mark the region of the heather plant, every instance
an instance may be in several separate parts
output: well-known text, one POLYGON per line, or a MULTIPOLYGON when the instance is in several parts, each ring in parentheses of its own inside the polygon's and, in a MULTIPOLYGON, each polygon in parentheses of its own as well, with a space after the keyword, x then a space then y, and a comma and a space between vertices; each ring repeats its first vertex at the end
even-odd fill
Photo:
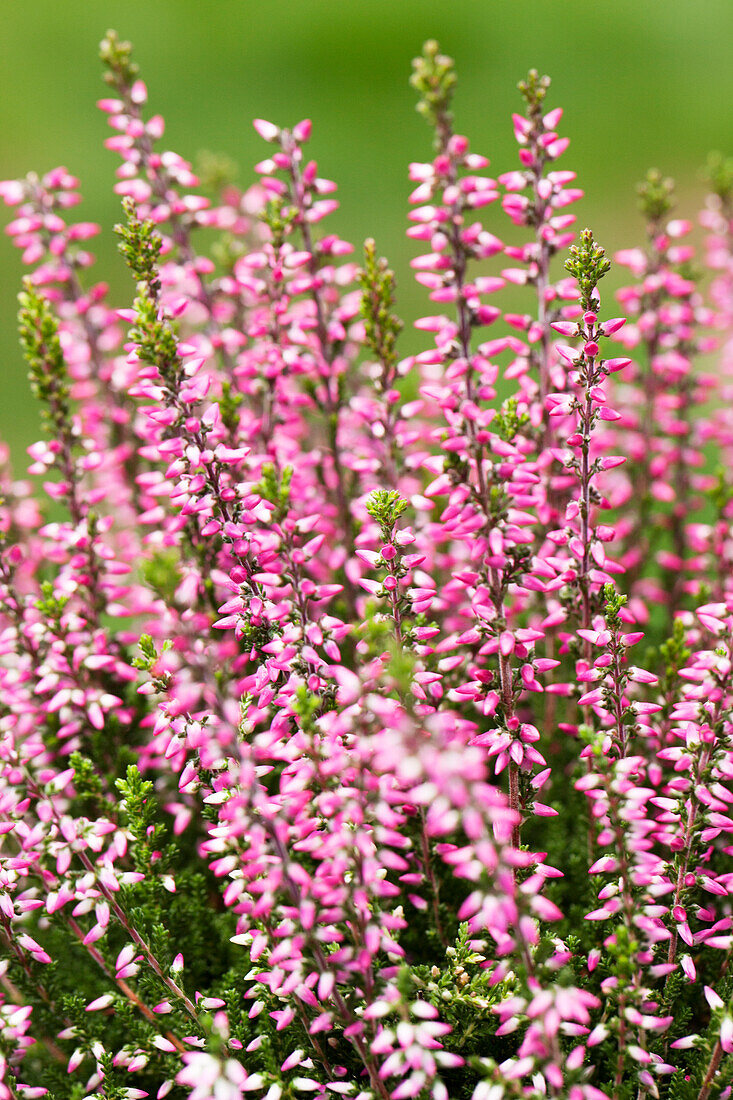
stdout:
POLYGON ((224 165, 208 164, 208 190, 181 156, 161 148, 164 120, 152 114, 129 46, 110 32, 101 43, 121 217, 115 233, 132 281, 129 306, 113 308, 87 245, 99 227, 71 219, 79 182, 64 168, 0 184, 15 217, 8 228, 29 270, 20 295, 19 334, 44 429, 24 481, 0 466, 0 1098, 223 1100, 341 1095, 359 1100, 540 1098, 705 1100, 733 1090, 733 844, 733 529, 731 361, 733 356, 733 163, 716 154, 708 165, 702 260, 685 241, 693 223, 674 216, 673 183, 652 170, 640 188, 645 244, 616 254, 634 280, 618 294, 627 322, 601 294, 611 262, 589 228, 575 235, 576 174, 556 164, 568 149, 547 78, 532 70, 518 87, 523 111, 512 116, 519 163, 496 176, 453 125, 454 65, 429 41, 411 80, 434 140, 431 159, 410 164, 412 265, 430 304, 416 324, 423 350, 401 357, 399 297, 393 274, 371 238, 360 257, 328 227, 336 187, 307 155, 312 123, 254 125, 269 149, 249 190, 234 187, 224 165), (525 314, 504 308, 507 284, 526 296, 525 314))

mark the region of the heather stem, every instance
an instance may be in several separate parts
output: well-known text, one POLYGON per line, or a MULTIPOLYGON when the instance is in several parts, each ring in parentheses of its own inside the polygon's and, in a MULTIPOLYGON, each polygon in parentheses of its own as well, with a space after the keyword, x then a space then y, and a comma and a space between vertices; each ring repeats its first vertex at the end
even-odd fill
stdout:
MULTIPOLYGON (((511 809, 521 816, 519 781, 519 767, 514 761, 510 761, 508 766, 509 780, 509 801, 511 809)), ((519 848, 521 839, 520 835, 521 821, 514 824, 512 832, 512 844, 515 848, 519 848)))
MULTIPOLYGON (((590 520, 591 498, 591 481, 595 471, 590 459, 592 431, 598 412, 593 406, 602 402, 595 388, 605 375, 601 365, 595 364, 598 353, 597 338, 603 334, 602 328, 597 326, 598 284, 610 268, 610 262, 605 257, 605 250, 597 244, 590 229, 585 229, 580 236, 579 244, 571 247, 565 267, 577 281, 584 324, 579 333, 585 344, 575 368, 582 394, 575 398, 574 406, 578 413, 581 454, 579 469, 576 460, 572 465, 578 472, 580 483, 580 496, 579 501, 581 557, 577 582, 581 600, 581 623, 584 630, 590 629, 592 617, 590 577, 592 536, 590 520)), ((591 644, 584 638, 584 655, 586 662, 591 660, 591 644)))
MULTIPOLYGON (((124 911, 116 901, 113 893, 100 882, 99 887, 119 922, 125 929, 130 937, 139 947, 151 968, 176 999, 181 1002, 186 1011, 197 1027, 203 1030, 195 1005, 177 983, 168 975, 166 975, 148 944, 132 924, 124 911)), ((94 866, 83 851, 78 853, 81 861, 88 870, 94 873, 94 866)))
MULTIPOLYGON (((399 646, 403 645, 402 622, 399 593, 397 588, 390 590, 390 600, 395 633, 395 638, 399 646)), ((394 573, 390 569, 390 575, 394 577, 394 573)))
MULTIPOLYGON (((581 409, 581 423, 580 427, 582 436, 580 477, 580 497, 579 504, 582 556, 578 579, 581 598, 581 627, 586 630, 591 629, 592 613, 590 593, 590 583, 591 541, 592 531, 590 523, 591 495, 591 480, 590 451, 592 427, 592 400, 587 393, 581 409)), ((590 641, 583 639, 583 646, 585 659, 590 661, 592 649, 590 641)), ((592 361, 588 366, 588 378, 592 377, 593 367, 592 361)))
POLYGON ((723 1048, 720 1039, 718 1039, 713 1050, 702 1085, 696 1100, 707 1100, 711 1092, 715 1076, 719 1068, 723 1055, 723 1048))
POLYGON ((332 377, 335 358, 335 350, 328 334, 325 306, 321 292, 316 282, 319 270, 318 258, 303 200, 305 189, 297 157, 294 155, 297 145, 289 135, 283 135, 283 148, 289 157, 289 167, 292 184, 290 197, 299 214, 299 225, 304 246, 310 257, 307 268, 314 282, 311 293, 316 315, 316 334, 322 358, 327 370, 327 375, 325 379, 327 429, 329 446, 332 458, 336 482, 335 489, 340 519, 349 545, 353 546, 355 534, 354 523, 348 500, 341 448, 338 437, 341 402, 336 379, 337 392, 335 396, 332 390, 332 377))
MULTIPOLYGON (((459 228, 462 218, 461 200, 457 199, 453 208, 454 215, 448 229, 452 254, 453 282, 457 291, 458 341, 461 355, 466 364, 465 385, 466 401, 474 401, 473 370, 471 363, 471 339, 472 319, 463 291, 466 275, 467 259, 459 228)), ((469 450, 474 460, 478 489, 478 502, 485 518, 484 533, 487 537, 493 523, 489 492, 484 467, 484 445, 478 441, 474 421, 464 417, 464 426, 469 442, 469 450)), ((508 656, 500 655, 499 666, 500 682, 505 724, 513 718, 514 706, 511 661, 508 656)), ((491 565, 488 570, 491 596, 498 621, 504 621, 503 583, 498 569, 491 565)), ((447 157, 451 165, 449 178, 454 184, 457 177, 455 167, 449 153, 449 144, 452 134, 449 115, 439 116, 442 121, 437 130, 441 152, 447 157)), ((513 810, 520 813, 519 784, 519 768, 514 761, 510 761, 509 770, 510 803, 513 810)), ((518 848, 520 841, 520 825, 513 828, 513 845, 518 848)))
MULTIPOLYGON (((87 872, 91 874, 97 882, 100 892, 104 897, 118 921, 142 952, 151 968, 176 999, 180 1001, 188 1014, 198 1027, 203 1031, 196 1008, 186 994, 170 976, 166 975, 148 944, 130 921, 127 915, 117 901, 114 894, 98 877, 94 864, 83 850, 77 850, 76 854, 87 872)), ((31 776, 26 774, 27 790, 38 800, 45 800, 50 807, 50 811, 57 824, 61 825, 61 817, 52 802, 48 801, 31 776)), ((78 928, 82 940, 84 933, 78 928)))
MULTIPOLYGON (((119 978, 110 970, 101 954, 93 944, 84 943, 85 933, 73 918, 69 917, 67 923, 81 944, 111 982, 115 984, 123 994, 158 1031, 160 1022, 151 1009, 140 998, 124 979, 119 978)), ((188 1048, 170 1031, 164 1031, 165 1036, 181 1053, 188 1048)))
MULTIPOLYGON (((153 1012, 138 996, 126 982, 112 973, 101 954, 93 944, 84 943, 85 935, 84 931, 72 917, 67 917, 67 923, 80 943, 105 974, 120 990, 129 1001, 158 1029, 161 1023, 153 1012)), ((1 932, 7 950, 14 955, 43 1001, 56 1012, 58 1019, 68 1027, 73 1026, 72 1020, 57 1009, 47 989, 34 976, 26 954, 14 939, 8 918, 4 914, 0 914, 1 932)), ((42 1039, 44 1044, 55 1059, 65 1064, 68 1059, 52 1040, 42 1039)), ((165 1031, 165 1035, 181 1053, 188 1048, 170 1031, 165 1031)))
POLYGON ((424 808, 420 810, 421 825, 421 841, 424 872, 430 888, 432 908, 436 931, 443 946, 447 946, 449 942, 443 928, 440 916, 440 900, 439 885, 432 866, 432 855, 430 849, 424 808))

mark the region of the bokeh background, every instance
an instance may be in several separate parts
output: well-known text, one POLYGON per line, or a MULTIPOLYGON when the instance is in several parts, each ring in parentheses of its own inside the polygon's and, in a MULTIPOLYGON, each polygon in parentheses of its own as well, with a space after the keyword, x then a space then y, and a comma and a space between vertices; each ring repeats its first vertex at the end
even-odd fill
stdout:
MULTIPOLYGON (((404 355, 418 346, 408 323, 417 316, 422 298, 410 275, 409 260, 416 250, 404 237, 408 193, 407 162, 430 156, 430 134, 414 109, 415 96, 408 85, 411 59, 430 36, 456 59, 459 81, 455 102, 456 125, 499 173, 517 165, 509 114, 520 106, 516 83, 532 65, 553 78, 548 105, 566 108, 561 130, 573 140, 560 165, 576 170, 587 198, 573 209, 610 252, 636 242, 640 229, 634 185, 652 165, 677 179, 680 215, 694 217, 705 190, 699 172, 711 148, 733 153, 733 0, 526 0, 77 0, 2 0, 0 43, 0 178, 11 178, 63 164, 81 178, 85 201, 77 216, 102 223, 104 233, 96 240, 97 276, 109 282, 114 304, 129 304, 132 287, 111 231, 121 209, 112 189, 118 159, 101 144, 111 132, 94 102, 104 93, 96 47, 108 26, 133 43, 150 95, 150 110, 164 114, 167 125, 164 145, 194 161, 202 149, 227 155, 238 163, 241 185, 254 179, 251 167, 265 152, 250 123, 257 115, 287 126, 306 116, 315 120, 310 152, 318 159, 321 174, 338 181, 342 207, 329 224, 358 247, 370 235, 398 274, 399 305, 408 322, 401 344, 404 355)), ((29 394, 15 331, 16 297, 21 275, 20 257, 5 235, 0 233, 0 436, 10 442, 18 470, 24 466, 23 448, 39 435, 38 413, 29 394)), ((488 211, 490 227, 502 235, 508 223, 496 206, 488 211)), ((621 282, 622 272, 609 277, 610 290, 621 282)))

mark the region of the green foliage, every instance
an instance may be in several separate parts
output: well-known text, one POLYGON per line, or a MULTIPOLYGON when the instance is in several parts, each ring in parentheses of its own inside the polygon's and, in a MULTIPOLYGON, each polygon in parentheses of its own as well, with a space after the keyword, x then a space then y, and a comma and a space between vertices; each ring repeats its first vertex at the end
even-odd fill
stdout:
POLYGON ((708 490, 708 495, 715 509, 718 518, 722 518, 725 514, 728 507, 733 500, 733 487, 729 470, 722 466, 718 466, 715 471, 715 483, 712 488, 708 490))
POLYGON ((621 621, 619 615, 620 610, 624 607, 627 602, 628 597, 619 593, 616 589, 613 583, 608 582, 604 585, 603 592, 603 596, 605 600, 604 615, 605 621, 607 626, 610 631, 618 632, 621 628, 621 621))
MULTIPOLYGON (((123 887, 118 896, 129 922, 146 940, 152 953, 164 972, 174 973, 178 984, 183 980, 173 957, 177 944, 186 944, 186 985, 216 991, 221 977, 229 965, 236 920, 234 914, 223 906, 212 875, 201 867, 196 855, 196 831, 179 842, 170 842, 153 782, 143 778, 134 764, 116 784, 120 796, 118 815, 129 836, 128 857, 134 869, 145 877, 123 887), (170 873, 175 868, 175 884, 170 873)), ((153 1004, 170 997, 170 992, 153 970, 143 965, 136 979, 142 998, 153 1004)), ((183 1023, 190 1030, 191 1018, 183 1015, 181 1005, 175 1005, 183 1023)))
POLYGON ((663 671, 660 677, 660 693, 662 697, 663 717, 665 722, 671 720, 671 713, 679 695, 681 683, 679 673, 686 663, 691 652, 687 647, 685 641, 685 628, 682 618, 676 618, 673 623, 673 635, 660 645, 659 650, 663 671))
POLYGON ((69 762, 74 771, 75 804, 74 808, 76 812, 86 817, 104 816, 109 809, 104 796, 104 785, 94 761, 80 752, 76 751, 70 755, 69 762))
POLYGON ((172 398, 176 400, 183 376, 183 367, 178 352, 178 344, 175 327, 168 316, 161 312, 158 301, 160 290, 158 267, 162 243, 151 220, 140 221, 137 216, 134 202, 126 197, 122 202, 128 220, 125 225, 119 224, 114 229, 120 239, 119 249, 137 281, 138 295, 134 303, 137 324, 130 330, 130 337, 136 345, 140 360, 155 367, 166 385, 172 398))
POLYGON ((168 318, 160 315, 156 300, 146 294, 135 299, 134 305, 137 315, 137 323, 130 332, 130 336, 137 346, 139 359, 156 367, 163 379, 175 393, 181 380, 182 365, 178 355, 177 340, 174 327, 168 318))
MULTIPOLYGON (((692 1032, 695 1026, 693 1019, 693 1009, 690 1003, 691 991, 692 987, 681 970, 669 974, 665 983, 663 999, 663 1012, 672 1015, 673 1019, 669 1029, 665 1034, 663 1040, 667 1046, 671 1043, 692 1032)), ((696 990, 692 995, 695 1000, 700 999, 696 990)))
POLYGON ((712 152, 709 157, 704 173, 704 177, 709 183, 714 194, 718 196, 725 210, 729 210, 733 201, 733 157, 726 157, 719 152, 712 152))
POLYGON ((645 180, 638 184, 637 189, 640 210, 649 224, 649 231, 651 235, 655 235, 659 232, 661 227, 659 223, 672 211, 675 205, 674 196, 675 183, 671 178, 665 178, 658 169, 653 168, 648 170, 645 180))
POLYGON ((485 968, 486 957, 471 934, 467 922, 459 925, 456 941, 444 949, 443 956, 439 962, 429 965, 413 965, 405 975, 414 989, 415 984, 422 997, 439 1009, 442 1019, 451 1024, 453 1029, 446 1042, 446 1048, 467 1057, 486 1052, 488 1043, 501 1047, 501 1040, 492 1037, 498 1022, 491 1008, 512 993, 513 979, 492 983, 492 968, 485 968))
POLYGON ((448 451, 444 457, 444 470, 449 476, 453 484, 460 484, 469 481, 470 467, 468 461, 460 456, 454 451, 448 451))
POLYGON ((132 60, 132 47, 130 42, 120 40, 116 31, 108 30, 99 46, 99 56, 106 68, 103 78, 107 84, 118 90, 129 88, 139 74, 139 67, 132 60))
POLYGON ((262 469, 262 478, 256 489, 261 498, 274 506, 273 518, 278 522, 283 522, 288 512, 290 504, 290 487, 294 468, 287 466, 281 471, 272 463, 266 463, 262 469))
POLYGON ((410 78, 411 85, 418 93, 420 97, 416 109, 436 132, 435 144, 438 151, 450 135, 452 123, 450 106, 456 83, 456 77, 453 59, 440 53, 439 45, 434 39, 424 43, 422 56, 413 60, 413 72, 410 78))
POLYGON ((30 278, 25 278, 23 282, 24 289, 18 296, 20 307, 18 317, 20 342, 29 370, 29 376, 32 392, 42 405, 42 419, 49 436, 61 440, 68 446, 71 440, 71 417, 68 374, 58 331, 58 322, 48 301, 36 288, 30 278))
POLYGON ((222 394, 219 403, 221 419, 230 434, 234 435, 238 428, 240 416, 240 410, 244 402, 244 394, 233 389, 230 381, 226 380, 222 384, 222 394))
MULTIPOLYGON (((391 373, 396 364, 395 344, 404 323, 391 311, 395 301, 395 279, 384 258, 377 259, 375 241, 370 238, 364 243, 365 267, 359 272, 359 282, 362 291, 361 302, 361 315, 364 321, 366 343, 383 367, 385 375, 391 373)), ((385 389, 385 383, 382 379, 381 389, 385 389)))
POLYGON ((296 208, 286 203, 284 197, 278 196, 268 203, 262 216, 262 220, 270 230, 272 245, 276 252, 281 248, 285 240, 292 232, 298 218, 298 213, 296 208))
MULTIPOLYGON (((558 811, 557 816, 547 818, 531 817, 523 830, 523 834, 530 846, 547 852, 547 863, 552 866, 562 865, 564 877, 549 881, 545 893, 566 915, 565 925, 573 930, 582 944, 582 955, 587 956, 587 952, 595 945, 595 930, 591 923, 585 920, 585 915, 597 906, 596 895, 597 887, 589 873, 588 833, 593 827, 590 821, 587 800, 575 787, 574 779, 578 776, 568 769, 568 779, 561 797, 552 798, 551 806, 558 811)), ((561 760, 570 756, 568 746, 561 742, 553 746, 554 752, 561 760)))
POLYGON ((407 509, 408 503, 397 491, 393 490, 380 489, 372 491, 366 503, 367 513, 379 524, 383 540, 388 542, 392 539, 395 527, 399 519, 407 509))
MULTIPOLYGON (((160 675, 154 674, 153 670, 160 656, 151 635, 143 634, 140 638, 138 643, 141 653, 141 657, 134 657, 131 662, 134 667, 142 671, 149 673, 156 690, 161 693, 165 692, 169 685, 169 678, 167 673, 160 675)), ((162 649, 164 653, 172 644, 168 641, 164 641, 162 649)))
POLYGON ((416 663, 415 657, 408 647, 409 638, 404 638, 402 645, 396 645, 391 639, 388 648, 390 657, 385 670, 389 679, 393 682, 395 691, 403 698, 408 698, 411 692, 416 663))
POLYGON ((56 625, 58 633, 63 633, 59 623, 70 597, 66 595, 56 596, 52 581, 44 581, 41 585, 41 596, 36 602, 36 607, 42 615, 56 625))
POLYGON ((162 240, 156 230, 153 222, 149 219, 142 221, 137 217, 134 200, 126 196, 123 200, 123 206, 127 219, 126 224, 117 224, 113 229, 120 239, 118 248, 137 281, 146 284, 153 298, 157 298, 160 288, 157 268, 161 254, 162 240))
POLYGON ((594 239, 592 229, 586 228, 581 232, 579 243, 569 247, 569 257, 565 262, 565 269, 577 280, 581 295, 581 305, 584 310, 590 310, 594 304, 594 292, 599 282, 608 272, 611 266, 610 261, 606 258, 605 251, 594 239))
POLYGON ((515 395, 504 401, 494 417, 492 427, 503 441, 510 442, 529 424, 529 416, 525 413, 518 413, 518 399, 515 395))
POLYGON ((611 973, 619 980, 614 988, 614 997, 623 998, 633 983, 637 965, 635 957, 640 948, 638 940, 630 935, 628 928, 622 921, 615 925, 612 936, 605 942, 606 950, 612 961, 610 967, 611 973))
POLYGON ((529 116, 532 121, 537 121, 543 110, 543 103, 551 84, 550 78, 546 75, 540 76, 536 69, 530 69, 526 79, 520 81, 517 86, 527 104, 529 116))
POLYGON ((246 253, 246 244, 231 232, 223 232, 211 243, 211 257, 220 272, 232 275, 236 262, 246 253))
POLYGON ((316 722, 321 709, 321 698, 301 683, 296 690, 293 706, 293 712, 298 718, 301 729, 312 736, 318 733, 316 722))
POLYGON ((237 163, 227 155, 206 150, 201 150, 197 156, 196 174, 203 188, 216 194, 220 193, 236 181, 239 171, 237 163))
POLYGON ((162 837, 162 825, 156 822, 157 806, 153 797, 153 781, 143 779, 136 765, 129 765, 125 778, 118 779, 115 785, 121 796, 119 807, 120 812, 127 821, 127 826, 135 839, 134 858, 140 869, 149 867, 158 844, 162 837))
POLYGON ((174 594, 181 581, 179 552, 174 548, 155 549, 149 557, 140 564, 140 571, 142 578, 155 594, 169 605, 174 602, 174 594))

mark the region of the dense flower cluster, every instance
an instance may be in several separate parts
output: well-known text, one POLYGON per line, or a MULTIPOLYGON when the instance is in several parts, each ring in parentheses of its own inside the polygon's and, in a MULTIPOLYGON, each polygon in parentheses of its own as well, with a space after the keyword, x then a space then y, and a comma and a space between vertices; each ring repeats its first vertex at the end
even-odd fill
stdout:
POLYGON ((513 118, 520 165, 497 176, 452 125, 453 63, 428 42, 411 78, 435 140, 432 160, 410 164, 413 269, 431 304, 417 324, 424 350, 400 359, 393 273, 367 240, 362 261, 326 225, 336 189, 306 154, 312 124, 254 126, 271 150, 245 193, 212 169, 211 198, 184 158, 158 148, 164 131, 126 45, 110 33, 101 46, 111 97, 103 99, 125 219, 116 230, 136 287, 132 308, 112 309, 86 246, 99 227, 69 219, 79 185, 65 168, 0 185, 28 274, 20 298, 20 336, 46 435, 30 448, 32 481, 14 481, 4 455, 0 483, 0 1100, 289 1097, 624 1100, 728 1097, 733 1087, 733 412, 733 162, 712 160, 704 225, 709 288, 694 267, 689 222, 672 217, 672 183, 651 172, 641 189, 647 246, 617 254, 633 280, 619 295, 625 317, 613 316, 598 289, 611 264, 589 229, 574 236, 575 173, 558 166, 569 141, 558 132, 562 111, 545 106, 550 81, 533 71, 519 86, 525 110, 513 118), (506 284, 525 290, 526 314, 502 308, 506 284), (720 368, 699 359, 719 348, 720 368))

